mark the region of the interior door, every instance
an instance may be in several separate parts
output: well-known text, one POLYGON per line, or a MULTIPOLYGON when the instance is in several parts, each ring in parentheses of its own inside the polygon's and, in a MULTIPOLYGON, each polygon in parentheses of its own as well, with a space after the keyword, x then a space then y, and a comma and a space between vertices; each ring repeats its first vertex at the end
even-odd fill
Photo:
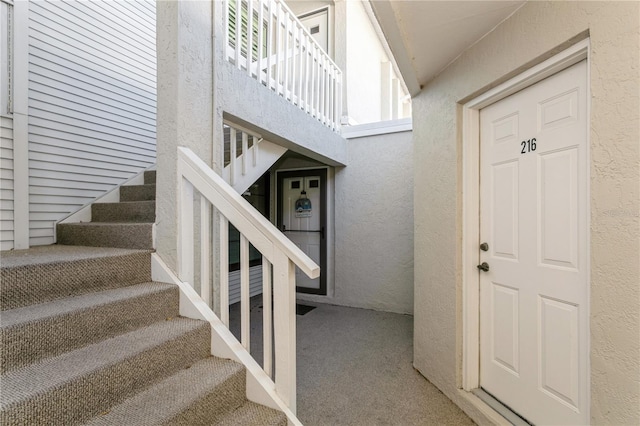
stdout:
POLYGON ((588 424, 588 213, 587 83, 586 60, 479 111, 480 113, 481 141, 480 228, 482 245, 480 252, 480 327, 481 348, 480 383, 484 389, 533 424, 588 424))
POLYGON ((279 187, 279 227, 285 235, 321 267, 321 274, 319 278, 311 279, 297 267, 296 269, 296 289, 300 292, 326 295, 325 269, 326 247, 325 231, 326 225, 326 170, 307 171, 278 173, 279 187))

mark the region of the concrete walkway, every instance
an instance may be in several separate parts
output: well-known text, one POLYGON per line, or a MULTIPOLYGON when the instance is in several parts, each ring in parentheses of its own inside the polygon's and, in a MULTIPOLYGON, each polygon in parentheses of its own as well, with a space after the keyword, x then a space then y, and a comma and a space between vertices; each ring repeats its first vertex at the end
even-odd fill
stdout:
MULTIPOLYGON (((412 365, 413 350, 412 341, 413 320, 411 316, 313 303, 301 302, 317 308, 306 314, 297 316, 298 394, 298 417, 305 426, 334 425, 473 425, 472 421, 442 393, 415 370, 412 365)), ((252 299, 252 353, 256 359, 262 359, 261 323, 262 305, 260 297, 252 299)), ((235 334, 239 332, 238 316, 239 306, 234 306, 231 312, 232 330, 235 334)))

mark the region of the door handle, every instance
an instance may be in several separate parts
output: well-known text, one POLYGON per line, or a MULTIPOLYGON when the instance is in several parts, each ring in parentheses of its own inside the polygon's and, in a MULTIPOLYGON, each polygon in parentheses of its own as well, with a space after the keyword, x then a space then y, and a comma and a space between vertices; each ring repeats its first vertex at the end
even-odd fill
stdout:
POLYGON ((486 262, 481 263, 483 264, 477 265, 477 267, 478 269, 486 272, 490 270, 489 264, 486 262))

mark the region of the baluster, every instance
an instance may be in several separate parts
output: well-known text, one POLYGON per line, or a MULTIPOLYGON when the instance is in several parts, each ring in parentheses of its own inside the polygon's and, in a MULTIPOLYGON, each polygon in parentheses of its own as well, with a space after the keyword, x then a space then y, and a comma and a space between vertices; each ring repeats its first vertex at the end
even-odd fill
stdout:
POLYGON ((247 238, 242 233, 240 236, 240 264, 241 286, 241 342, 247 351, 250 351, 250 287, 249 264, 249 243, 247 238))
POLYGON ((310 114, 312 105, 311 102, 312 90, 311 86, 312 82, 312 77, 311 73, 313 64, 312 57, 311 42, 310 44, 309 36, 305 34, 305 45, 306 49, 305 60, 305 111, 310 114))
POLYGON ((258 47, 257 51, 258 55, 257 62, 257 75, 258 81, 262 83, 262 67, 264 50, 263 46, 264 42, 264 13, 265 5, 263 1, 259 1, 258 26, 258 47))
POLYGON ((318 74, 316 55, 317 48, 313 42, 310 43, 312 52, 311 61, 311 92, 310 96, 311 108, 311 114, 314 118, 317 114, 317 101, 316 103, 317 95, 317 87, 316 82, 318 74))
POLYGON ((289 61, 290 53, 290 18, 286 12, 284 13, 285 25, 284 53, 283 74, 283 95, 287 100, 290 96, 289 89, 289 67, 290 59, 289 61))
POLYGON ((342 73, 341 71, 339 75, 338 88, 338 107, 339 105, 338 120, 339 126, 341 126, 342 113, 343 103, 343 85, 342 87, 343 77, 342 73))
POLYGON ((291 23, 291 28, 290 69, 290 93, 291 103, 296 106, 296 88, 297 84, 296 80, 297 74, 297 65, 296 67, 298 57, 297 53, 298 29, 297 23, 294 19, 290 19, 291 23))
POLYGON ((272 286, 271 265, 267 259, 263 255, 262 262, 263 298, 262 302, 263 306, 263 368, 267 375, 272 377, 273 367, 273 358, 272 354, 273 350, 273 339, 272 328, 273 324, 272 293, 272 286))
POLYGON ((242 176, 246 175, 247 171, 247 166, 246 161, 247 163, 248 149, 248 139, 249 135, 245 132, 242 132, 242 147, 241 158, 242 176))
POLYGON ((179 192, 178 197, 179 202, 178 217, 177 216, 178 224, 177 247, 178 255, 178 276, 182 282, 188 282, 193 288, 194 284, 194 218, 193 201, 194 189, 192 184, 180 173, 181 179, 178 189, 179 192))
POLYGON ((276 22, 277 26, 276 47, 276 79, 275 83, 276 93, 281 94, 281 84, 283 56, 282 47, 282 32, 281 11, 282 7, 279 1, 276 5, 276 22))
POLYGON ((234 127, 230 127, 230 162, 229 166, 230 176, 229 183, 232 187, 235 183, 236 173, 236 166, 237 144, 236 135, 237 131, 234 127))
POLYGON ((210 308, 212 306, 211 301, 211 233, 210 228, 211 214, 211 204, 202 194, 200 197, 201 215, 200 233, 201 251, 201 289, 200 291, 201 297, 207 304, 210 308))
POLYGON ((301 109, 305 110, 304 103, 303 89, 304 73, 304 58, 305 60, 304 51, 305 30, 300 26, 298 29, 299 40, 298 38, 299 51, 298 60, 299 58, 297 75, 298 77, 298 105, 301 109))
POLYGON ((219 260, 220 262, 220 318, 227 328, 229 327, 229 247, 228 220, 224 216, 220 215, 219 226, 218 239, 220 250, 219 260))
POLYGON ((224 57, 228 60, 232 58, 229 55, 229 47, 231 46, 231 42, 229 33, 230 29, 230 20, 231 0, 226 0, 223 5, 224 9, 223 29, 224 33, 224 57))
POLYGON ((252 157, 253 163, 252 162, 253 167, 256 167, 258 163, 259 150, 259 146, 260 140, 257 136, 252 136, 253 140, 253 153, 252 157))
POLYGON ((242 0, 235 0, 236 9, 235 12, 235 60, 235 64, 237 68, 241 68, 240 62, 241 46, 242 46, 241 33, 242 0))
POLYGON ((253 0, 248 0, 247 3, 247 50, 247 55, 246 66, 248 74, 252 77, 252 66, 251 68, 253 57, 252 59, 253 53, 253 0))
POLYGON ((326 97, 326 74, 325 76, 326 70, 325 55, 321 54, 321 59, 319 64, 320 68, 320 86, 319 93, 320 97, 319 110, 319 117, 318 117, 323 125, 325 122, 325 116, 326 112, 325 109, 326 103, 325 105, 326 97))
POLYGON ((329 70, 328 68, 329 76, 329 81, 328 100, 329 114, 328 123, 332 130, 335 130, 334 122, 335 124, 334 115, 334 74, 334 68, 332 64, 329 64, 329 70))
POLYGON ((277 36, 275 32, 273 32, 274 28, 277 28, 277 25, 274 26, 273 4, 271 0, 267 0, 268 16, 267 43, 267 69, 266 71, 267 87, 271 89, 272 85, 272 57, 274 53, 273 50, 273 45, 277 36))

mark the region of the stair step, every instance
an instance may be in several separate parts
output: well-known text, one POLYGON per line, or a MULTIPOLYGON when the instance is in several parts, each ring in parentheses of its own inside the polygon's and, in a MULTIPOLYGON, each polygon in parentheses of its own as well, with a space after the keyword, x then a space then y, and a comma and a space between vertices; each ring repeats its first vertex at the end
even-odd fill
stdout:
POLYGON ((202 360, 128 399, 88 422, 90 426, 115 425, 188 425, 193 426, 214 424, 217 419, 221 418, 244 404, 246 400, 245 393, 246 376, 242 364, 214 357, 202 360))
POLYGON ((148 170, 144 172, 144 183, 147 184, 155 184, 156 182, 156 170, 148 170))
POLYGON ((57 224, 57 238, 58 244, 96 247, 108 247, 141 249, 150 249, 153 247, 152 232, 153 223, 119 223, 97 222, 87 222, 83 223, 79 223, 57 224))
POLYGON ((0 371, 4 372, 27 365, 48 357, 56 356, 68 351, 131 331, 171 317, 177 317, 179 310, 179 292, 176 285, 149 282, 140 284, 62 299, 47 303, 19 308, 3 312, 0 333, 1 348, 0 371))
POLYGON ((120 186, 120 201, 145 201, 156 200, 156 184, 145 184, 143 185, 138 185, 120 186))
POLYGON ((222 418, 214 422, 209 423, 218 426, 230 426, 234 425, 251 426, 286 426, 288 423, 286 415, 283 412, 275 410, 265 406, 254 403, 250 401, 246 401, 242 406, 226 415, 222 418))
POLYGON ((172 320, 155 323, 147 327, 84 347, 4 374, 2 382, 0 425, 38 425, 61 424, 67 425, 85 421, 109 407, 117 404, 141 390, 156 383, 201 359, 208 357, 210 352, 210 326, 207 322, 179 318, 172 320))
POLYGON ((119 222, 150 223, 155 222, 155 215, 156 201, 126 201, 128 202, 108 203, 96 203, 92 205, 92 222, 119 222))
POLYGON ((0 294, 0 309, 4 310, 13 309, 63 298, 73 295, 77 295, 151 281, 151 264, 149 251, 112 248, 80 247, 74 246, 53 245, 32 248, 28 250, 18 250, 3 252, 0 273, 0 280, 2 287, 0 294))

